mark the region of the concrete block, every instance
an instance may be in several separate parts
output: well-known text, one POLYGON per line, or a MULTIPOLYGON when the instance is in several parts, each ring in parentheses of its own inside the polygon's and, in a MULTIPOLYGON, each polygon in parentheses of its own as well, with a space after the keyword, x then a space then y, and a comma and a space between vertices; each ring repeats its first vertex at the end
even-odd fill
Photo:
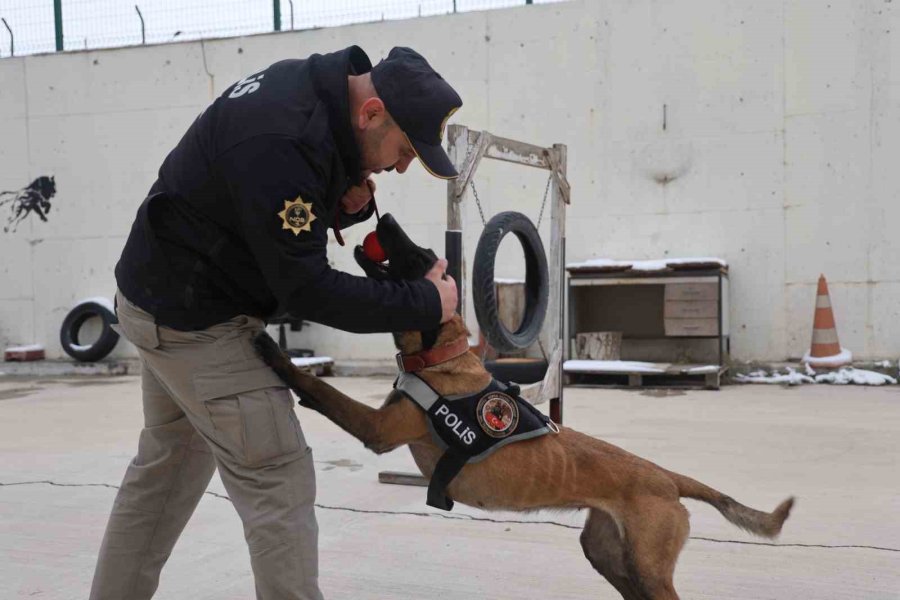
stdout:
POLYGON ((113 269, 120 255, 124 239, 113 238, 49 239, 35 246, 34 259, 35 273, 39 274, 34 284, 35 335, 37 342, 45 345, 48 358, 57 358, 64 355, 59 343, 59 329, 65 317, 76 302, 88 297, 101 296, 112 299, 116 289, 113 269), (79 256, 79 261, 71 261, 70 256, 79 256))
MULTIPOLYGON (((30 302, 33 297, 33 283, 35 275, 32 258, 33 252, 27 232, 29 227, 27 223, 23 223, 20 227, 20 231, 13 233, 0 233, 0 278, 0 300, 26 300, 30 302)), ((0 215, 0 226, 6 225, 6 212, 2 211, 0 215)))
MULTIPOLYGON (((0 191, 14 191, 22 188, 31 183, 28 161, 28 142, 27 131, 28 123, 26 119, 21 117, 5 118, 5 113, 0 112, 0 130, 3 142, 0 146, 0 191)), ((10 205, 5 203, 0 209, 0 224, 5 224, 10 205)))
POLYGON ((37 231, 44 237, 127 235, 137 207, 155 180, 159 166, 166 155, 177 143, 200 111, 198 106, 144 111, 134 114, 123 113, 70 115, 31 119, 30 146, 32 150, 32 167, 41 173, 55 176, 57 193, 49 219, 37 231))
POLYGON ((677 5, 649 3, 629 3, 625 6, 617 5, 611 10, 607 86, 614 91, 610 98, 610 137, 614 140, 642 140, 662 129, 664 103, 666 107, 667 131, 677 135, 693 134, 712 135, 728 132, 754 132, 778 129, 781 117, 781 10, 766 6, 735 2, 701 2, 688 11, 677 5))
POLYGON ((900 354, 894 341, 900 338, 900 293, 900 282, 895 280, 877 283, 871 286, 870 301, 870 312, 868 338, 868 355, 874 359, 890 359, 896 361, 900 354))
POLYGON ((200 99, 208 99, 209 79, 203 66, 203 44, 195 42, 160 45, 149 48, 135 47, 26 57, 28 74, 27 83, 30 117, 40 116, 142 111, 153 108, 195 107, 200 99))
POLYGON ((869 161, 858 159, 870 152, 868 112, 853 112, 839 115, 823 114, 788 118, 786 126, 786 162, 785 181, 787 282, 812 282, 821 271, 831 278, 844 281, 864 281, 868 275, 868 256, 876 214, 871 193, 871 173, 869 161), (847 210, 852 205, 856 210, 847 210))
POLYGON ((848 0, 839 0, 827 3, 804 0, 784 4, 785 112, 788 116, 858 110, 868 107, 871 76, 869 63, 867 27, 870 21, 871 4, 848 0))
POLYGON ((0 323, 0 347, 5 348, 9 346, 29 345, 44 342, 36 340, 34 326, 34 305, 31 298, 21 298, 17 299, 0 299, 0 314, 4 315, 0 323))
MULTIPOLYGON (((3 84, 0 88, 0 120, 19 119, 26 117, 28 110, 25 80, 25 61, 21 58, 7 58, 0 62, 0 80, 3 84)), ((0 130, 5 131, 1 126, 0 130)))

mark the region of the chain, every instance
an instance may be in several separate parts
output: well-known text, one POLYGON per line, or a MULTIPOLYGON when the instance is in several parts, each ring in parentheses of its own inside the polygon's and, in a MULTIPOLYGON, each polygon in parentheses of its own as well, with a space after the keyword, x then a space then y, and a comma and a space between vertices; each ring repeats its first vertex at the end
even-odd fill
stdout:
POLYGON ((539 229, 542 219, 547 199, 551 181, 552 181, 553 175, 552 170, 547 181, 538 220, 537 224, 536 229, 539 229))
MULTIPOLYGON (((536 227, 539 230, 543 216, 550 188, 550 185, 554 175, 551 173, 547 181, 540 210, 539 217, 536 227)), ((470 184, 483 225, 486 225, 486 221, 478 193, 474 183, 474 177, 470 182, 470 184)))
POLYGON ((470 182, 470 186, 472 189, 473 193, 479 212, 482 222, 483 226, 486 225, 486 221, 480 200, 476 189, 474 183, 474 178, 470 182))

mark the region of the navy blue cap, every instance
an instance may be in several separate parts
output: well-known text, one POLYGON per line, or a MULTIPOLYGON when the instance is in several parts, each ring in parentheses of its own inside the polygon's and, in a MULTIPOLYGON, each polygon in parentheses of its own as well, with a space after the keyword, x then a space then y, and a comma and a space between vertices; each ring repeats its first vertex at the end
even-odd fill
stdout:
POLYGON ((396 123, 405 134, 423 165, 433 175, 446 180, 459 176, 453 164, 441 146, 444 129, 448 119, 463 104, 460 96, 428 63, 422 56, 410 48, 394 47, 386 58, 372 68, 371 79, 379 96, 396 123))

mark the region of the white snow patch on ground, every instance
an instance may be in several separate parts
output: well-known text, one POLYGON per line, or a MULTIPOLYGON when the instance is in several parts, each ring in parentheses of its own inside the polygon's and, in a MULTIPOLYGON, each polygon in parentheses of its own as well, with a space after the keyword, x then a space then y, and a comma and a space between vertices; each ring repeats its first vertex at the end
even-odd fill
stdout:
POLYGON ((859 385, 873 385, 898 384, 895 378, 876 372, 866 370, 856 369, 852 367, 846 367, 834 372, 826 373, 814 376, 817 383, 829 383, 843 385, 852 383, 859 385))
POLYGON ((770 375, 765 370, 759 370, 746 375, 742 374, 735 375, 735 380, 741 383, 763 383, 797 385, 808 383, 812 384, 821 383, 826 383, 844 385, 848 384, 869 385, 897 384, 897 380, 890 376, 875 372, 849 367, 845 367, 833 372, 817 374, 808 364, 804 364, 806 374, 802 374, 789 366, 786 373, 780 374, 777 370, 770 375))
POLYGON ((759 383, 778 384, 799 385, 805 383, 815 383, 814 379, 808 375, 801 374, 792 368, 788 367, 786 374, 779 374, 776 370, 772 375, 768 375, 765 371, 761 370, 753 372, 747 375, 739 374, 735 376, 735 380, 742 383, 759 383))

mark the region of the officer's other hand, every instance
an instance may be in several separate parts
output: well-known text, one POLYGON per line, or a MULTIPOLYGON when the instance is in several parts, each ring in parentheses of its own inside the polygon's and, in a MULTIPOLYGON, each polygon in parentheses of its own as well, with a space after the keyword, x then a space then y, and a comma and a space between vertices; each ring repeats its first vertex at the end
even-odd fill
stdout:
POLYGON ((376 187, 375 182, 370 178, 366 178, 361 185, 350 187, 341 200, 341 207, 344 213, 351 214, 356 214, 366 206, 373 198, 376 187))
POLYGON ((442 311, 441 323, 443 324, 451 319, 455 313, 458 305, 457 288, 456 282, 451 276, 446 273, 448 263, 446 259, 440 259, 435 264, 430 271, 426 274, 426 278, 434 284, 437 288, 441 297, 442 311))

